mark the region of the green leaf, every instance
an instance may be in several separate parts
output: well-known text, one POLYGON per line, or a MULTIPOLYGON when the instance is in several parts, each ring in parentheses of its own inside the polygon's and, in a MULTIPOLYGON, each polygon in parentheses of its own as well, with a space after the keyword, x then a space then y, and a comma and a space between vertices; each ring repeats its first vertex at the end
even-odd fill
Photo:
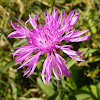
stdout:
POLYGON ((37 82, 39 86, 48 96, 52 96, 54 93, 54 91, 50 88, 48 87, 50 86, 45 85, 42 80, 38 77, 37 80, 37 82))
POLYGON ((72 1, 74 5, 80 4, 82 1, 80 0, 74 0, 72 1))
POLYGON ((74 89, 77 89, 78 88, 79 80, 78 79, 80 78, 79 73, 80 68, 76 65, 75 65, 71 67, 70 70, 71 78, 70 79, 72 82, 74 89))
POLYGON ((9 68, 15 65, 15 61, 13 60, 9 62, 3 67, 2 72, 3 73, 9 68))
POLYGON ((90 49, 85 53, 85 57, 88 57, 88 55, 93 53, 99 50, 97 49, 90 49))
MULTIPOLYGON (((62 4, 66 1, 64 0, 55 0, 55 4, 58 5, 59 4, 60 5, 62 4)), ((64 5, 62 5, 62 6, 63 6, 64 5)))
POLYGON ((85 53, 88 54, 93 53, 97 51, 99 49, 90 49, 85 53))
POLYGON ((100 58, 96 57, 92 57, 88 59, 88 63, 90 63, 100 61, 100 58))
POLYGON ((66 65, 69 67, 67 68, 69 68, 74 65, 77 61, 73 59, 70 59, 72 60, 68 61, 66 65))
POLYGON ((13 99, 16 99, 17 97, 17 90, 15 82, 16 74, 15 75, 16 71, 16 69, 15 71, 12 67, 9 71, 9 80, 11 87, 12 95, 13 99))
POLYGON ((20 46, 28 40, 26 39, 22 39, 18 41, 16 41, 13 45, 14 49, 15 48, 20 46))
POLYGON ((94 85, 91 85, 87 86, 83 86, 78 92, 78 94, 82 93, 83 94, 87 94, 91 95, 91 96, 94 100, 98 100, 97 99, 96 86, 94 85))
POLYGON ((89 99, 91 96, 88 94, 83 93, 85 94, 80 94, 76 95, 76 99, 77 98, 76 100, 85 100, 89 99))
POLYGON ((91 30, 91 32, 95 34, 96 32, 97 34, 97 30, 92 20, 88 20, 88 24, 91 30))
POLYGON ((99 82, 96 87, 97 90, 98 100, 100 100, 100 82, 99 82))
POLYGON ((55 0, 50 0, 51 7, 53 10, 54 3, 55 5, 55 0))
POLYGON ((81 54, 85 54, 89 48, 80 48, 79 47, 78 52, 84 52, 81 54))
POLYGON ((0 79, 0 83, 1 83, 8 87, 9 86, 8 83, 0 79))
POLYGON ((58 99, 59 95, 58 92, 56 92, 51 96, 48 97, 44 100, 60 100, 58 99))

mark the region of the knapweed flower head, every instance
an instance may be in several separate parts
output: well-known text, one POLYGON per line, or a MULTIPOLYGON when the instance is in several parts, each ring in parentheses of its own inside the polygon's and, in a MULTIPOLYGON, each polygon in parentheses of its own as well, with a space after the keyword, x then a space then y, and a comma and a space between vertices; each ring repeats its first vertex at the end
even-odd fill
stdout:
POLYGON ((18 69, 22 68, 23 66, 27 66, 27 68, 23 75, 24 77, 27 73, 28 74, 27 78, 28 77, 33 73, 35 69, 40 56, 44 55, 45 53, 47 54, 47 58, 45 60, 43 64, 42 74, 41 74, 43 82, 48 85, 49 82, 52 74, 52 69, 54 74, 54 75, 59 81, 63 73, 66 77, 70 77, 70 73, 65 63, 65 60, 57 53, 57 49, 60 49, 66 54, 70 57, 78 61, 85 61, 79 58, 80 57, 81 57, 85 58, 82 54, 82 52, 77 52, 73 50, 71 50, 72 46, 71 45, 67 45, 61 46, 59 45, 63 40, 71 42, 80 42, 85 41, 89 39, 90 34, 82 37, 81 35, 88 31, 88 30, 79 31, 74 29, 71 30, 71 29, 76 23, 79 17, 80 13, 74 10, 70 12, 68 16, 66 18, 66 15, 65 10, 61 11, 60 15, 58 15, 58 10, 56 11, 54 7, 54 9, 51 16, 48 11, 47 9, 46 15, 44 12, 45 19, 45 23, 43 27, 40 23, 38 26, 37 21, 37 19, 39 15, 38 13, 33 19, 29 14, 29 19, 23 24, 22 22, 15 18, 20 24, 21 25, 11 22, 12 27, 16 30, 8 35, 8 37, 13 38, 27 38, 27 46, 18 47, 16 52, 12 53, 13 57, 16 56, 15 61, 17 62, 16 64, 23 62, 23 63, 18 69), (29 22, 33 28, 31 29, 28 28, 26 24, 28 22, 29 22), (46 71, 46 81, 44 75, 46 71), (31 54, 34 53, 34 55, 31 54), (80 56, 79 57, 75 57, 78 56, 80 56), (22 24, 22 28, 21 26, 22 24))

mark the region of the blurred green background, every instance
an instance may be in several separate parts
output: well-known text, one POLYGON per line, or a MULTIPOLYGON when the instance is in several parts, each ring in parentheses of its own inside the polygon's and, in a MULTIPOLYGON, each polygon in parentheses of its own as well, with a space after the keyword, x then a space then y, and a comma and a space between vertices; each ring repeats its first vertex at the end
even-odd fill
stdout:
POLYGON ((0 100, 100 100, 100 0, 0 0, 0 100), (44 14, 44 12, 48 9, 51 14, 53 7, 54 7, 61 10, 65 9, 67 16, 70 11, 74 9, 80 12, 80 16, 78 21, 74 27, 79 31, 83 30, 88 29, 90 30, 84 35, 91 33, 91 37, 89 40, 79 43, 72 43, 64 42, 61 44, 71 44, 73 47, 73 49, 79 52, 83 52, 83 54, 86 58, 86 62, 78 62, 70 58, 66 55, 61 52, 59 52, 62 57, 66 60, 66 63, 70 70, 71 76, 71 78, 67 78, 63 76, 62 76, 60 81, 56 81, 58 80, 52 75, 48 88, 41 80, 41 75, 42 65, 45 58, 46 57, 41 57, 39 61, 36 69, 34 73, 28 78, 23 77, 23 74, 26 68, 25 67, 17 71, 16 68, 21 65, 15 65, 14 58, 8 53, 14 52, 16 47, 20 46, 25 45, 25 39, 15 39, 7 38, 7 35, 13 31, 14 31, 10 23, 10 20, 13 20, 13 22, 18 22, 13 19, 13 17, 14 17, 24 22, 28 19, 29 14, 33 17, 37 14, 39 13, 38 22, 39 23, 45 23, 44 14))

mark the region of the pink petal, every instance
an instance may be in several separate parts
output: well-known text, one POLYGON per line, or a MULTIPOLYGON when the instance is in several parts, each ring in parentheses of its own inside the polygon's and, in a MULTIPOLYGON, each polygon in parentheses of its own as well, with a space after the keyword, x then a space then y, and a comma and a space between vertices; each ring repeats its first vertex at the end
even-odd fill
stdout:
POLYGON ((91 34, 78 38, 65 38, 64 40, 72 42, 80 42, 88 40, 90 37, 89 38, 90 35, 91 34))
POLYGON ((55 58, 53 54, 51 55, 52 59, 52 65, 54 76, 55 74, 56 79, 60 80, 57 72, 56 68, 55 64, 56 66, 55 59, 55 58))
POLYGON ((85 62, 86 61, 81 59, 77 57, 76 57, 73 55, 69 55, 71 58, 76 60, 79 61, 85 62))
POLYGON ((36 59, 35 57, 34 65, 33 63, 32 69, 28 76, 25 78, 28 78, 34 71, 36 67, 39 57, 37 57, 36 59))
POLYGON ((21 27, 16 24, 12 22, 12 19, 10 22, 12 26, 15 30, 19 30, 23 28, 21 27))
POLYGON ((82 53, 78 52, 74 51, 75 50, 71 50, 68 48, 63 48, 62 51, 67 54, 70 55, 80 55, 82 53))
POLYGON ((79 31, 75 31, 71 37, 73 38, 78 37, 85 33, 85 32, 89 31, 88 28, 87 30, 79 31))
POLYGON ((67 45, 61 46, 56 45, 56 47, 61 49, 62 48, 67 48, 65 47, 69 48, 73 48, 72 47, 71 45, 67 45))
POLYGON ((19 30, 15 31, 9 34, 8 37, 9 38, 26 38, 25 33, 24 35, 25 31, 23 30, 19 30))
POLYGON ((40 52, 32 56, 31 57, 31 58, 26 61, 25 60, 21 66, 17 68, 17 70, 23 67, 23 66, 27 66, 25 65, 31 62, 35 63, 34 67, 37 63, 35 62, 38 61, 39 55, 40 57, 41 52, 40 52))
POLYGON ((60 24, 62 19, 62 10, 58 19, 58 24, 60 24))
POLYGON ((49 61, 47 66, 46 69, 46 79, 47 87, 50 80, 52 73, 51 62, 51 58, 50 61, 49 61))
POLYGON ((63 27, 66 21, 66 14, 64 8, 63 11, 64 13, 62 23, 61 25, 61 29, 63 27))
POLYGON ((75 25, 79 17, 80 13, 76 12, 74 16, 74 18, 73 16, 70 24, 71 25, 73 25, 71 26, 75 25))
POLYGON ((36 22, 39 15, 38 13, 34 18, 34 20, 29 14, 29 21, 33 28, 38 31, 38 26, 36 22))
POLYGON ((21 62, 27 58, 32 52, 33 51, 26 53, 24 55, 24 53, 17 56, 15 60, 17 62, 18 60, 18 63, 17 64, 21 62))
POLYGON ((46 84, 44 76, 45 70, 49 61, 50 57, 48 55, 44 62, 42 72, 41 77, 42 75, 42 79, 44 83, 45 84, 46 84))
POLYGON ((55 11, 55 7, 52 14, 52 16, 53 18, 57 20, 58 20, 58 11, 60 10, 55 11))
POLYGON ((64 62, 67 62, 57 53, 55 53, 56 57, 59 58, 64 62))
POLYGON ((75 10, 73 10, 68 14, 67 19, 67 21, 70 21, 71 20, 73 15, 74 15, 75 10))
POLYGON ((55 53, 57 61, 58 64, 61 69, 63 74, 67 77, 70 77, 70 73, 66 65, 63 61, 65 60, 59 55, 60 56, 59 58, 57 53, 55 53))
POLYGON ((23 75, 23 77, 27 74, 28 74, 32 67, 32 65, 30 65, 30 67, 29 65, 23 75))
POLYGON ((20 21, 16 18, 14 16, 14 19, 18 21, 20 24, 26 28, 26 26, 20 21))
POLYGON ((60 77, 62 77, 62 73, 61 66, 59 66, 59 65, 56 60, 56 64, 60 77))

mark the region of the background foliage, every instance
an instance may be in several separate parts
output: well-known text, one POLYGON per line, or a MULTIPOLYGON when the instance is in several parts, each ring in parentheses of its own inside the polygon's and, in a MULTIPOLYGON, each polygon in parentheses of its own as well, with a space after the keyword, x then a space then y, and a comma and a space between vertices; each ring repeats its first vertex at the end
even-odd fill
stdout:
POLYGON ((0 0, 0 100, 14 100, 12 99, 19 100, 100 100, 100 0, 0 0), (17 71, 16 68, 21 65, 15 65, 14 59, 12 57, 9 53, 13 52, 16 50, 14 48, 24 45, 26 40, 24 39, 13 39, 7 38, 7 36, 10 32, 14 31, 10 23, 10 20, 13 20, 13 22, 17 22, 13 19, 13 17, 17 18, 23 22, 25 22, 28 18, 29 14, 33 17, 37 14, 39 13, 38 23, 44 23, 45 19, 44 18, 44 12, 48 9, 51 14, 53 8, 54 7, 61 10, 65 9, 67 16, 70 11, 74 9, 80 12, 80 16, 78 21, 76 25, 74 27, 78 30, 90 29, 89 30, 85 35, 89 33, 91 33, 91 38, 87 41, 80 43, 72 43, 64 42, 61 44, 70 44, 72 45, 74 50, 81 51, 83 51, 83 53, 86 58, 86 62, 77 62, 61 52, 59 52, 66 61, 66 63, 70 70, 71 74, 71 78, 67 78, 63 76, 60 81, 57 81, 53 75, 52 76, 51 80, 48 87, 43 83, 41 79, 41 75, 42 65, 45 58, 46 57, 41 57, 39 61, 36 69, 34 73, 28 78, 23 77, 23 74, 26 68, 23 68, 17 71))

